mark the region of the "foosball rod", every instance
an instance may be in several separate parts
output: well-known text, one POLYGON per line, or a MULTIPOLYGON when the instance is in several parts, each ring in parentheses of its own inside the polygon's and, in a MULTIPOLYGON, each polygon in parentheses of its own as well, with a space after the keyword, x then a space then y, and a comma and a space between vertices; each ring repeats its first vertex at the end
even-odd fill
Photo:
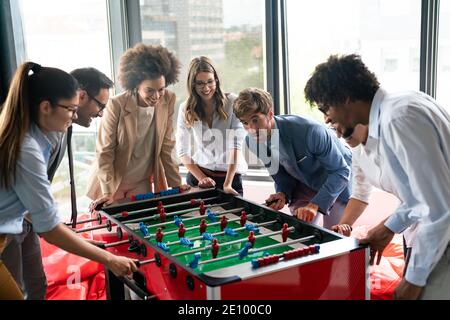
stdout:
MULTIPOLYGON (((201 198, 197 199, 192 199, 189 201, 181 202, 173 204, 170 204, 164 205, 164 208, 170 208, 182 205, 186 205, 190 204, 194 205, 198 204, 202 201, 206 202, 207 201, 213 200, 219 198, 219 196, 214 196, 216 197, 213 197, 202 199, 201 198)), ((127 211, 128 216, 129 215, 133 215, 141 213, 154 211, 158 210, 159 207, 154 207, 150 208, 132 211, 127 211)), ((112 217, 119 218, 117 217, 122 217, 122 213, 116 213, 118 214, 113 214, 112 217)))
MULTIPOLYGON (((111 223, 109 219, 105 225, 100 225, 83 229, 76 230, 76 233, 80 233, 108 228, 108 231, 111 231, 111 223)), ((146 218, 140 219, 131 220, 124 222, 121 223, 125 224, 129 224, 135 222, 141 222, 151 220, 155 220, 159 218, 161 216, 158 214, 156 214, 146 218)), ((170 217, 182 213, 179 211, 178 211, 166 214, 166 217, 170 217)), ((213 205, 208 205, 204 207, 206 208, 209 206, 213 207, 227 204, 230 202, 226 202, 224 203, 213 205)), ((197 209, 187 209, 182 211, 192 212, 195 212, 199 210, 197 209)), ((210 198, 208 199, 204 199, 207 200, 212 199, 214 198, 210 198)), ((241 211, 245 208, 240 208, 241 211)), ((149 238, 152 236, 149 236, 145 238, 149 238)), ((147 208, 146 210, 143 211, 147 211, 147 208)), ((218 197, 213 197, 216 198, 218 197)))
POLYGON ((108 231, 111 231, 113 226, 110 220, 107 220, 106 223, 107 224, 95 226, 87 228, 81 229, 75 230, 77 229, 71 229, 77 233, 81 233, 91 231, 103 229, 108 229, 108 231))
MULTIPOLYGON (((96 221, 100 224, 102 221, 102 216, 99 214, 98 213, 96 218, 92 218, 84 220, 78 220, 76 224, 77 225, 92 222, 96 221)), ((72 225, 72 223, 70 222, 63 223, 68 226, 72 225)))
MULTIPOLYGON (((174 230, 164 233, 164 235, 168 235, 178 233, 178 230, 174 230)), ((187 231, 194 230, 199 228, 199 226, 194 226, 184 229, 187 231)), ((236 218, 227 220, 229 221, 227 222, 233 222, 238 221, 242 218, 238 217, 236 218)), ((210 226, 212 226, 220 225, 221 222, 216 222, 214 223, 208 224, 208 228, 210 226)), ((155 237, 155 235, 147 235, 149 236, 145 236, 144 239, 149 239, 153 237, 155 237)), ((246 216, 248 217, 246 218, 253 218, 257 216, 255 215, 250 214, 246 216)))
MULTIPOLYGON (((170 256, 175 257, 176 257, 195 253, 208 250, 213 246, 209 245, 204 247, 190 250, 183 252, 177 253, 170 256)), ((219 245, 224 246, 236 244, 242 242, 246 242, 249 240, 246 238, 242 238, 244 239, 240 239, 228 242, 222 243, 219 245)), ((274 232, 256 236, 256 239, 275 235, 279 234, 283 231, 281 230, 274 232)), ((149 259, 151 260, 140 261, 140 265, 143 265, 152 263, 156 261, 156 259, 149 259)), ((295 229, 294 227, 290 227, 286 230, 291 231, 295 229)), ((306 239, 305 241, 312 237, 316 237, 314 236, 309 236, 311 237, 306 237, 301 239, 306 239)), ((290 243, 288 242, 283 242, 282 245, 287 245, 290 243)), ((299 242, 299 238, 294 241, 299 242)), ((213 259, 216 260, 218 259, 213 259)))
MULTIPOLYGON (((125 224, 128 224, 147 221, 152 220, 156 220, 161 217, 160 216, 159 214, 155 214, 151 216, 145 218, 141 218, 130 220, 124 221, 121 223, 125 224)), ((194 212, 196 212, 200 209, 197 208, 193 209, 194 208, 191 208, 187 209, 166 213, 166 217, 171 217, 175 215, 179 215, 186 214, 194 212)), ((230 202, 224 202, 222 203, 205 205, 205 209, 211 208, 213 207, 222 206, 227 204, 230 202)))
MULTIPOLYGON (((181 256, 195 253, 208 250, 209 249, 211 249, 212 245, 209 245, 204 247, 190 250, 189 251, 181 252, 173 255, 171 255, 175 257, 177 256, 181 256)), ((221 243, 220 242, 220 246, 228 246, 236 244, 243 242, 248 242, 248 238, 244 238, 235 240, 227 242, 221 243)), ((272 236, 280 234, 284 231, 282 230, 278 230, 280 231, 276 231, 265 234, 260 234, 262 235, 255 236, 255 239, 258 239, 272 236)), ((291 232, 296 228, 292 227, 288 227, 290 228, 287 228, 287 231, 291 232)))
MULTIPOLYGON (((287 246, 293 244, 301 242, 305 242, 316 237, 313 234, 312 236, 308 236, 303 238, 296 239, 284 242, 253 249, 253 248, 249 249, 248 254, 248 255, 262 251, 279 247, 283 246, 287 246)), ((224 256, 213 259, 198 262, 198 265, 205 264, 218 261, 225 260, 230 258, 239 257, 239 253, 235 253, 237 254, 233 254, 226 256, 224 256)))
MULTIPOLYGON (((242 207, 240 208, 232 209, 218 212, 214 212, 214 214, 217 218, 217 216, 221 216, 228 213, 232 213, 244 210, 246 208, 242 207)), ((159 227, 174 224, 174 221, 168 221, 170 222, 166 222, 153 225, 149 225, 148 228, 159 227)), ((197 217, 187 218, 182 220, 183 223, 187 221, 190 221, 207 218, 207 216, 195 216, 197 217)), ((136 231, 139 229, 136 229, 132 231, 136 231)), ((142 221, 143 220, 139 221, 142 222, 142 221)))
MULTIPOLYGON (((255 227, 261 227, 265 226, 279 222, 278 220, 274 220, 270 221, 262 223, 256 223, 252 225, 255 227)), ((211 236, 220 236, 225 234, 226 233, 225 231, 221 231, 221 232, 212 233, 211 236)), ((203 239, 203 236, 197 236, 199 237, 189 238, 189 240, 194 241, 203 239)), ((246 226, 234 229, 232 230, 236 231, 242 231, 246 230, 246 226)), ((178 241, 172 241, 174 242, 169 242, 165 244, 168 246, 175 244, 180 242, 178 241)))
MULTIPOLYGON (((129 239, 105 244, 105 248, 109 248, 121 245, 130 243, 132 239, 129 239)), ((261 227, 265 226, 279 222, 278 220, 273 220, 268 222, 260 223, 255 223, 254 226, 257 227, 261 227)), ((219 232, 210 234, 213 236, 218 236, 223 235, 226 233, 223 231, 219 232)), ((234 229, 234 231, 241 231, 246 230, 246 227, 242 227, 234 229)), ((192 241, 199 240, 203 238, 202 236, 200 236, 190 239, 192 241)), ((167 246, 172 245, 180 242, 178 241, 174 241, 172 242, 166 243, 167 246)))

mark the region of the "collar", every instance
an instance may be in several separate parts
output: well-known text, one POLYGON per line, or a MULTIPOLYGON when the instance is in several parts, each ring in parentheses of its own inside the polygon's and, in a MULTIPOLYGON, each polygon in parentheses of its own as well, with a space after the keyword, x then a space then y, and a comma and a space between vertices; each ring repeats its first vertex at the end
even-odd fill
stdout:
POLYGON ((384 89, 380 87, 377 91, 372 102, 369 117, 369 137, 371 137, 375 139, 379 139, 379 133, 380 117, 381 105, 387 94, 387 93, 384 89))
POLYGON ((47 163, 48 163, 50 156, 52 148, 52 144, 48 138, 34 122, 30 127, 29 132, 30 136, 34 138, 38 144, 40 149, 42 150, 44 157, 47 163))

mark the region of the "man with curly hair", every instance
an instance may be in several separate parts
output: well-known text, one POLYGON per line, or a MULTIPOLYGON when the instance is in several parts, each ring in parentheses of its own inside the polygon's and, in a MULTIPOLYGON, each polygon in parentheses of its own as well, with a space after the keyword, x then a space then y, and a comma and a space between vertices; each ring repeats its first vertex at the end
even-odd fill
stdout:
POLYGON ((327 62, 318 65, 305 87, 305 95, 308 102, 318 107, 338 129, 338 133, 346 139, 351 139, 358 125, 368 125, 368 135, 362 142, 367 147, 375 145, 374 152, 379 152, 383 161, 380 165, 380 170, 390 177, 394 187, 398 192, 401 204, 391 216, 368 232, 368 236, 360 241, 369 244, 371 249, 371 263, 377 258, 378 264, 384 249, 395 233, 399 233, 410 227, 413 231, 406 236, 407 245, 411 246, 409 262, 406 266, 405 275, 395 290, 394 297, 398 299, 450 299, 450 250, 449 246, 450 234, 450 126, 450 114, 432 98, 424 93, 412 91, 397 93, 389 93, 381 87, 375 75, 367 68, 358 55, 353 55, 330 56, 327 62))
POLYGON ((93 201, 91 209, 102 203, 107 205, 117 200, 139 194, 150 192, 155 192, 182 185, 177 162, 172 156, 175 143, 173 136, 173 122, 175 94, 166 88, 177 82, 180 66, 178 59, 164 47, 140 44, 136 46, 127 50, 120 59, 119 82, 126 91, 112 98, 108 103, 99 130, 96 148, 97 152, 97 159, 88 186, 88 195, 93 201))

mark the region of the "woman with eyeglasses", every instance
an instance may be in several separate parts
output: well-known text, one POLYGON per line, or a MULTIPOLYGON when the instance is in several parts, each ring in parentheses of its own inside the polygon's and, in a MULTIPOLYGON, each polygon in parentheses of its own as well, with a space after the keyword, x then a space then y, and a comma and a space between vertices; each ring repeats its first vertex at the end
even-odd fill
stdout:
MULTIPOLYGON (((81 238, 59 221, 57 206, 53 199, 47 174, 47 167, 52 145, 46 135, 54 131, 65 132, 75 119, 79 101, 77 93, 78 83, 71 75, 59 69, 43 67, 31 62, 20 65, 13 78, 7 98, 0 110, 0 299, 22 299, 22 293, 16 284, 23 279, 13 279, 8 269, 8 264, 2 260, 2 252, 8 245, 10 236, 22 233, 24 219, 31 219, 34 231, 42 236, 46 241, 67 251, 104 264, 119 277, 137 270, 133 261, 127 258, 116 256, 93 245, 81 238)), ((39 245, 36 252, 24 252, 16 259, 24 259, 25 264, 33 268, 42 268, 42 263, 39 245)), ((23 277, 30 275, 24 273, 23 277)))
POLYGON ((107 205, 117 200, 150 192, 155 192, 182 185, 177 162, 172 157, 172 152, 175 145, 172 122, 176 96, 165 87, 177 83, 180 65, 177 58, 164 47, 139 44, 125 52, 120 61, 119 82, 126 91, 112 98, 108 103, 98 133, 97 148, 97 161, 94 165, 94 170, 88 185, 88 196, 94 200, 91 204, 91 210, 101 204, 107 205))
POLYGON ((189 185, 203 188, 216 187, 234 195, 243 195, 242 179, 241 175, 247 171, 247 165, 241 154, 243 140, 246 134, 242 125, 233 112, 233 103, 236 98, 235 94, 223 93, 218 75, 210 59, 204 56, 200 56, 193 59, 190 63, 187 82, 188 99, 181 104, 178 115, 176 139, 177 143, 177 152, 182 162, 189 171, 186 180, 189 185))

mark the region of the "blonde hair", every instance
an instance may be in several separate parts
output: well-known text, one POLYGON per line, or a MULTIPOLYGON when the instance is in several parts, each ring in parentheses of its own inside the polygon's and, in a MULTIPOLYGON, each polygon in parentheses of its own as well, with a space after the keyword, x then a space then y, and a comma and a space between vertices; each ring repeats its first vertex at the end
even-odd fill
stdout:
POLYGON ((239 95, 235 101, 233 107, 234 112, 237 118, 240 119, 246 114, 250 112, 257 113, 261 113, 267 115, 273 108, 273 102, 272 98, 270 94, 264 90, 257 88, 247 88, 239 93, 239 95))
POLYGON ((201 72, 205 72, 214 74, 214 78, 216 82, 215 92, 213 97, 220 119, 224 120, 228 119, 228 114, 225 110, 226 97, 220 87, 220 81, 216 71, 210 59, 204 56, 200 56, 193 59, 190 63, 187 82, 188 100, 187 98, 185 113, 186 124, 190 127, 194 124, 195 121, 204 120, 206 116, 201 98, 195 90, 195 77, 201 72))

